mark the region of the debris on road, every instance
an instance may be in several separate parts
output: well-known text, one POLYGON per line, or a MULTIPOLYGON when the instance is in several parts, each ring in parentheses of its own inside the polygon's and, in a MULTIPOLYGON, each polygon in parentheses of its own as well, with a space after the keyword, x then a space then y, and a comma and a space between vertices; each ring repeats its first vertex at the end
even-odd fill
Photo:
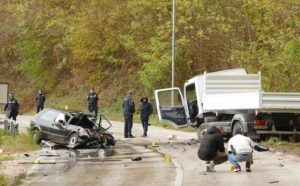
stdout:
POLYGON ((152 140, 151 145, 153 147, 159 147, 154 140, 153 142, 152 140))
POLYGON ((56 164, 56 162, 41 162, 39 159, 38 161, 30 162, 18 162, 18 164, 56 164))
POLYGON ((176 135, 172 134, 171 133, 168 137, 168 140, 176 140, 177 139, 176 135))
POLYGON ((164 154, 164 161, 167 162, 171 162, 171 158, 169 154, 164 154))
POLYGON ((133 161, 141 161, 142 159, 142 157, 134 157, 130 159, 133 161))
POLYGON ((269 183, 271 184, 275 183, 279 183, 279 181, 271 181, 269 183))

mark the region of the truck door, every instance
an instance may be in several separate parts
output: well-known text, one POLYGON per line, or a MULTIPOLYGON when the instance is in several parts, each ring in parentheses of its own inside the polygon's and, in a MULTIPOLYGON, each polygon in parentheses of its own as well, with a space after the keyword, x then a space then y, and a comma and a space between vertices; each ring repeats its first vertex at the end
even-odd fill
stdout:
POLYGON ((159 120, 162 120, 169 121, 174 125, 177 127, 186 127, 188 124, 187 109, 185 105, 184 106, 183 98, 182 94, 179 88, 175 87, 177 88, 173 88, 165 89, 155 90, 155 96, 157 109, 159 120))

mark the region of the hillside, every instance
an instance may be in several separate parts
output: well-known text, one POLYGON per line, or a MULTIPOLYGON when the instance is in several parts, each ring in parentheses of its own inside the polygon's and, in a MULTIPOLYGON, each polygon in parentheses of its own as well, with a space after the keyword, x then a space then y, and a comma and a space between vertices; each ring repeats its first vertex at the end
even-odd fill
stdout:
MULTIPOLYGON (((106 107, 113 105, 118 106, 127 89, 135 89, 135 98, 144 95, 152 96, 154 89, 170 86, 171 78, 171 23, 172 3, 168 0, 65 0, 0 0, 0 82, 10 82, 10 87, 21 101, 23 111, 30 111, 34 105, 33 98, 38 88, 43 88, 49 97, 48 106, 56 106, 69 105, 77 109, 85 109, 85 97, 90 87, 95 87, 102 97, 101 106, 106 107)), ((262 71, 264 89, 268 91, 300 91, 300 14, 300 0, 177 0, 176 22, 176 83, 179 87, 187 79, 204 71, 213 71, 230 68, 243 67, 249 72, 262 71)))

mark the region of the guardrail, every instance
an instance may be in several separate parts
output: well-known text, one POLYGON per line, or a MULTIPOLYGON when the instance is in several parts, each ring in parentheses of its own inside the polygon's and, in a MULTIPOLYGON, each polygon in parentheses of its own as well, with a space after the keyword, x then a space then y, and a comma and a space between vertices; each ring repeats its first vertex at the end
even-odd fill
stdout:
POLYGON ((12 135, 16 135, 18 132, 18 124, 13 120, 6 119, 0 118, 0 125, 4 124, 3 125, 5 126, 3 127, 4 131, 5 131, 11 134, 12 135))

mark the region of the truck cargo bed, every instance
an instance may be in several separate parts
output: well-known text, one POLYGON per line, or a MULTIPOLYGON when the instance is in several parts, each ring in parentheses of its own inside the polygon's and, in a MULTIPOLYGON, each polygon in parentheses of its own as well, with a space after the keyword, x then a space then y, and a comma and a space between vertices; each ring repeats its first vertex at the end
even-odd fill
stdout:
POLYGON ((203 112, 226 111, 230 111, 230 110, 234 113, 238 111, 243 112, 248 112, 251 110, 256 110, 259 112, 291 112, 300 113, 300 93, 290 93, 270 92, 266 92, 262 91, 261 86, 261 78, 260 73, 256 74, 232 75, 204 74, 204 80, 205 90, 203 100, 203 112))

